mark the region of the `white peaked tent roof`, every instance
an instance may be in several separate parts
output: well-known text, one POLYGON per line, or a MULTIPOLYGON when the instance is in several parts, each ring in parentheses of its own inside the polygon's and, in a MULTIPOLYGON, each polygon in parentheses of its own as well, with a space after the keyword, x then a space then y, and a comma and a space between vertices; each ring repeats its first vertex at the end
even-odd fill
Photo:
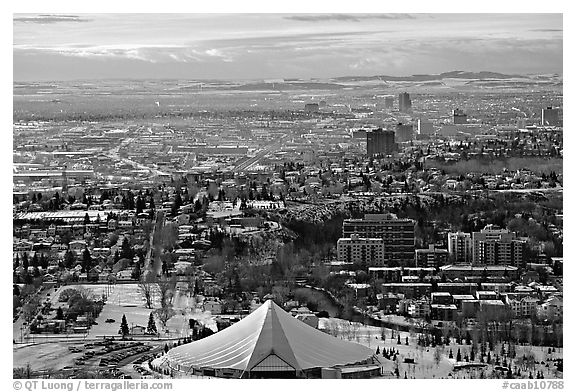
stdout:
POLYGON ((167 354, 167 360, 173 365, 178 364, 182 367, 235 369, 245 371, 250 371, 270 355, 274 354, 296 370, 351 364, 366 360, 373 355, 372 350, 359 344, 343 341, 318 330, 293 317, 282 309, 271 300, 267 300, 261 307, 237 323, 211 336, 171 349, 167 354))

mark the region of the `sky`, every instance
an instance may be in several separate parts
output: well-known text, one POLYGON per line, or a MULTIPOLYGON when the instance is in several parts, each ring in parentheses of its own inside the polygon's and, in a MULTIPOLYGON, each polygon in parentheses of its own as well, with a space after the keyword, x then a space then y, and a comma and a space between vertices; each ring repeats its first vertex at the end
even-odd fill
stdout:
POLYGON ((539 73, 562 73, 563 22, 561 14, 375 14, 73 14, 13 14, 13 81, 73 80, 121 78, 146 79, 242 79, 325 78, 342 76, 403 75, 438 73, 456 70, 473 71, 489 71, 518 74, 539 73))

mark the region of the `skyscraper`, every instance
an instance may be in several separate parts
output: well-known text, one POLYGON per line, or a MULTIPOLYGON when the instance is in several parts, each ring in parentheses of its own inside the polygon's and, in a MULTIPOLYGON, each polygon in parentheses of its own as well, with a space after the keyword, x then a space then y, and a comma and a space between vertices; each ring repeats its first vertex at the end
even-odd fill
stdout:
POLYGON ((542 110, 541 123, 542 126, 558 126, 559 124, 559 109, 550 106, 542 110))
POLYGON ((399 111, 402 112, 406 113, 411 111, 411 100, 409 94, 406 92, 399 94, 399 111))
POLYGON ((383 154, 385 155, 393 153, 396 149, 395 135, 394 131, 388 130, 383 130, 380 128, 371 131, 367 132, 366 131, 367 151, 368 156, 383 154))

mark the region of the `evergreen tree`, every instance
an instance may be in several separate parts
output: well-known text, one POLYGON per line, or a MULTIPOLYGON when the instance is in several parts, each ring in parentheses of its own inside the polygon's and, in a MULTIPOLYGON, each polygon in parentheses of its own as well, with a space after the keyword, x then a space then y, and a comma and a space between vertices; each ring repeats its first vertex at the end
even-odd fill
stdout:
POLYGON ((153 314, 153 312, 150 312, 147 328, 147 333, 152 334, 158 334, 157 329, 153 314))
POLYGON ((144 204, 142 199, 139 194, 136 199, 135 208, 136 206, 136 215, 142 213, 144 208, 143 205, 144 204))
POLYGON ((68 269, 72 269, 76 264, 76 260, 75 256, 73 252, 69 250, 67 250, 64 257, 64 267, 68 269))
POLYGON ((132 248, 127 237, 124 237, 121 247, 120 258, 125 258, 131 260, 132 260, 134 253, 132 248))
POLYGON ((48 267, 48 258, 43 254, 41 254, 40 261, 40 265, 45 271, 48 267))
POLYGON ((28 257, 26 252, 24 252, 22 258, 22 266, 26 272, 28 270, 29 264, 28 257))
POLYGON ((119 332, 123 337, 123 338, 130 334, 129 329, 129 328, 125 314, 122 317, 121 324, 119 332))
POLYGON ((457 362, 461 362, 462 360, 462 358, 460 349, 459 347, 457 352, 456 359, 457 362))
POLYGON ((172 207, 172 214, 175 215, 177 214, 178 210, 182 205, 182 199, 179 191, 177 191, 175 197, 174 203, 172 207))
POLYGON ((401 334, 398 334, 397 339, 397 344, 401 344, 400 335, 401 334))
POLYGON ((87 247, 85 247, 85 248, 82 255, 82 262, 81 264, 82 268, 82 272, 89 272, 92 267, 92 259, 89 251, 87 247))
POLYGON ((137 280, 139 280, 140 279, 141 271, 140 263, 136 263, 133 270, 132 271, 131 275, 132 279, 137 280))

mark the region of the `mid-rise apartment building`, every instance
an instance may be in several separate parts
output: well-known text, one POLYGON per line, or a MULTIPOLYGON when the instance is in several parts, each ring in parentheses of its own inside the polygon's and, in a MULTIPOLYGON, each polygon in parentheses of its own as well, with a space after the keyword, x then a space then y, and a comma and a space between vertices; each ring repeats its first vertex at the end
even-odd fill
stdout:
POLYGON ((355 234, 362 238, 382 238, 384 250, 383 255, 384 264, 390 266, 399 266, 397 265, 409 266, 414 264, 415 250, 415 237, 414 233, 415 223, 412 219, 398 219, 394 214, 366 214, 363 219, 346 219, 343 224, 343 237, 350 237, 355 234))

